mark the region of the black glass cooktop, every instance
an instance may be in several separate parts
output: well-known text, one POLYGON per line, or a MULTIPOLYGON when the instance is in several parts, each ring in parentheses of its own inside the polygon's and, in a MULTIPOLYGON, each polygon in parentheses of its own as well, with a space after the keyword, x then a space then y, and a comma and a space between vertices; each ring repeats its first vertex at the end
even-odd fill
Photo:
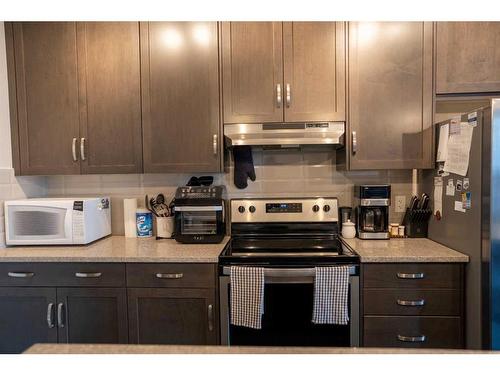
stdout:
POLYGON ((297 237, 293 238, 285 237, 233 237, 228 243, 219 258, 220 265, 237 264, 253 264, 258 265, 265 264, 277 265, 282 264, 287 265, 291 264, 300 265, 323 264, 354 263, 359 263, 359 258, 347 248, 335 237, 324 238, 314 237, 297 237))

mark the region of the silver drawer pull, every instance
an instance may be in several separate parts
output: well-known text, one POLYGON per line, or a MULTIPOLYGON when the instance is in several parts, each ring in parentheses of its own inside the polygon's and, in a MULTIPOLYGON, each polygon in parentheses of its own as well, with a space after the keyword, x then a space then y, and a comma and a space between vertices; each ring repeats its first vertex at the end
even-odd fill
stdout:
POLYGON ((55 324, 53 320, 54 307, 54 303, 49 303, 47 307, 47 324, 49 328, 54 328, 55 326, 55 324))
POLYGON ((214 327, 213 305, 211 304, 209 304, 208 307, 208 327, 209 331, 213 331, 214 327))
POLYGON ((413 336, 405 336, 398 334, 397 337, 398 340, 402 342, 424 342, 426 341, 426 337, 425 335, 413 336))
POLYGON ((403 300, 397 299, 397 304, 401 306, 424 306, 425 302, 425 300, 424 299, 416 300, 403 300))
POLYGON ((10 277, 17 278, 30 278, 34 276, 35 274, 32 272, 8 272, 8 276, 10 277))
POLYGON ((88 272, 76 272, 75 275, 75 277, 80 278, 97 278, 102 276, 102 273, 100 272, 86 273, 88 272))
POLYGON ((397 277, 401 279, 423 279, 424 277, 424 273, 397 273, 397 277))
POLYGON ((62 328, 66 327, 65 326, 63 318, 63 307, 64 307, 63 303, 59 303, 57 307, 57 321, 58 327, 62 328))
POLYGON ((156 277, 162 279, 180 279, 183 277, 183 273, 165 274, 167 273, 156 273, 156 277))

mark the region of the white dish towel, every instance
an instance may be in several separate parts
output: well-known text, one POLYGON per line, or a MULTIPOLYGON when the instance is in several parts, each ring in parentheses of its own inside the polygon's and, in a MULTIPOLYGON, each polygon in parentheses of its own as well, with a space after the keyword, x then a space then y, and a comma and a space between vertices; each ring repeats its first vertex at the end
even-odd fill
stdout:
POLYGON ((262 329, 262 317, 264 310, 264 268, 258 267, 244 267, 232 266, 230 270, 230 295, 231 317, 231 324, 251 328, 258 329, 262 329))
POLYGON ((329 324, 344 325, 348 324, 349 319, 348 306, 349 270, 349 266, 334 266, 330 267, 315 267, 314 299, 313 314, 312 322, 316 324, 329 324))

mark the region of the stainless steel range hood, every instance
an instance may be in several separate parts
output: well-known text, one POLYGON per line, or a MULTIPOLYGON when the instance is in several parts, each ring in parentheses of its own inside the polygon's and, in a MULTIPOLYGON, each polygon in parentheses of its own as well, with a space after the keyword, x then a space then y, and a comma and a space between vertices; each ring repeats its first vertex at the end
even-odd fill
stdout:
POLYGON ((309 122, 305 123, 275 123, 253 124, 224 124, 224 134, 227 146, 238 146, 242 145, 259 146, 274 146, 289 147, 305 145, 331 145, 336 147, 340 147, 344 145, 344 140, 345 126, 344 122, 309 122))

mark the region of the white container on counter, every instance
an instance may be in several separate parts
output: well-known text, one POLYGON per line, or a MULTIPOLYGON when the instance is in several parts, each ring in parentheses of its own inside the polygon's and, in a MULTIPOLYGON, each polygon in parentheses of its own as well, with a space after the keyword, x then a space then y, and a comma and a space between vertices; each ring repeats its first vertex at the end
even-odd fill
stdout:
POLYGON ((399 237, 404 237, 405 235, 405 226, 401 225, 398 228, 398 233, 399 237))
POLYGON ((353 223, 348 219, 346 222, 342 223, 342 232, 341 230, 342 237, 346 238, 347 239, 355 238, 356 234, 355 224, 353 223))
POLYGON ((168 217, 156 217, 156 237, 159 238, 165 239, 172 238, 172 237, 174 230, 174 216, 170 216, 168 217))

